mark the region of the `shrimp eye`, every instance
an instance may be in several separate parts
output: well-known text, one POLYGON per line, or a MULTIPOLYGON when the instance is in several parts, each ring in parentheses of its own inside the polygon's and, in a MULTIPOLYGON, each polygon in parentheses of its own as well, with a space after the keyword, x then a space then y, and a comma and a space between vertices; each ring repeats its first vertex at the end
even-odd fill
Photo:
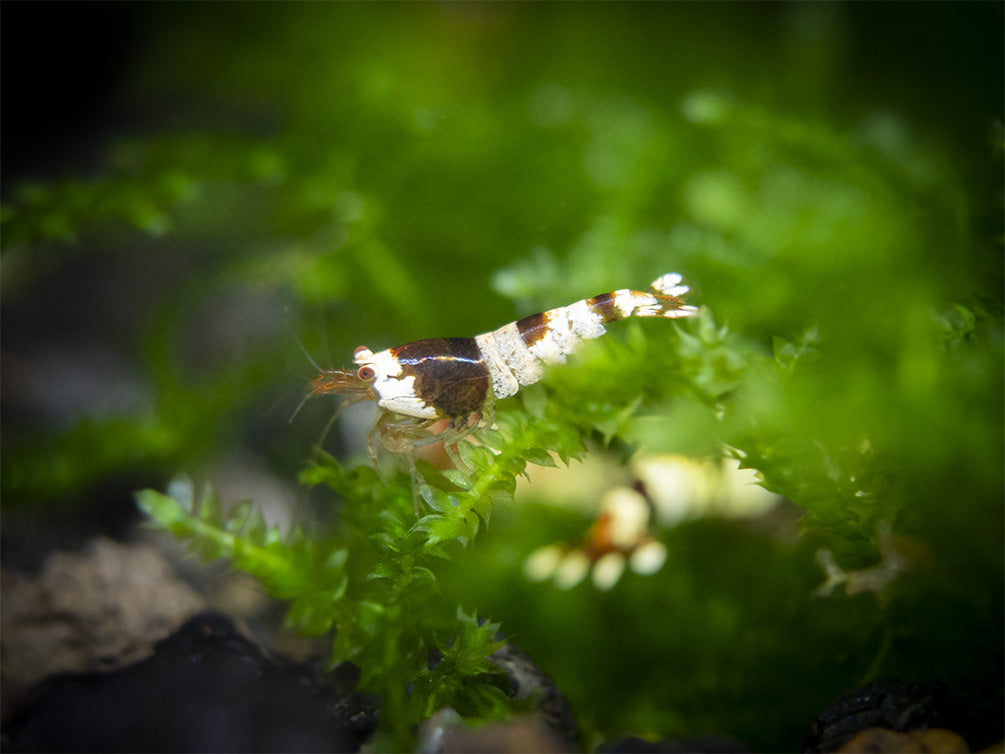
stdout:
POLYGON ((371 366, 363 365, 357 371, 357 377, 363 381, 370 381, 374 379, 376 375, 375 370, 371 366))

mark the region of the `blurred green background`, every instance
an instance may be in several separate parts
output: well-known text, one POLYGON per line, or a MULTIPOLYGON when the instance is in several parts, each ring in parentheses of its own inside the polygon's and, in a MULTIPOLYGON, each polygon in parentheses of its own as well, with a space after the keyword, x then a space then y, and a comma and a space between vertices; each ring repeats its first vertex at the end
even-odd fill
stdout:
MULTIPOLYGON (((27 557, 44 541, 119 527, 136 487, 161 487, 176 470, 230 470, 254 489, 289 488, 331 412, 330 401, 314 400, 288 424, 313 372, 289 329, 323 367, 347 366, 355 345, 383 348, 423 337, 478 334, 521 316, 614 288, 644 286, 662 272, 681 271, 726 337, 696 349, 693 398, 661 409, 669 424, 631 436, 654 449, 703 454, 720 441, 742 448, 774 488, 811 513, 802 523, 859 566, 875 560, 879 520, 922 543, 932 567, 885 603, 870 595, 809 601, 822 579, 809 538, 783 543, 724 524, 696 522, 664 534, 672 556, 659 577, 630 579, 603 596, 585 584, 565 594, 520 579, 521 558, 569 528, 543 503, 501 513, 456 589, 510 629, 569 694, 588 732, 661 736, 723 731, 762 748, 790 748, 822 705, 872 674, 951 682, 979 745, 1001 738, 1002 618, 1002 4, 334 4, 6 4, 3 9, 3 508, 8 522, 42 509, 45 522, 4 529, 5 551, 27 557), (720 424, 708 403, 730 405, 720 424)), ((328 448, 354 454, 365 424, 330 438, 328 448)))

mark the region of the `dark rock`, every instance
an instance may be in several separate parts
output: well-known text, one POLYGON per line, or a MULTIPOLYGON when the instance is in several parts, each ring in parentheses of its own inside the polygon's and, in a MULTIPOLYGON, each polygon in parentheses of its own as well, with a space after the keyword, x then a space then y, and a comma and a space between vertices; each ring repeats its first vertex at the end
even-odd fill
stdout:
POLYGON ((827 707, 811 725, 804 743, 804 752, 835 752, 860 732, 869 728, 883 728, 898 732, 921 730, 931 727, 940 719, 940 708, 944 705, 945 689, 937 684, 923 685, 911 685, 892 679, 868 684, 839 699, 827 707))
POLYGON ((207 752, 314 752, 355 751, 374 728, 374 714, 348 697, 340 697, 299 667, 281 664, 266 657, 254 644, 238 634, 227 618, 206 612, 191 619, 175 634, 155 645, 153 657, 113 673, 67 675, 49 680, 37 700, 8 726, 1 739, 4 751, 207 752))
POLYGON ((511 697, 519 700, 531 698, 536 701, 538 714, 545 725, 554 733, 558 740, 572 746, 578 735, 576 722, 570 703, 552 679, 548 676, 514 643, 507 641, 491 658, 508 676, 512 687, 508 690, 511 697))

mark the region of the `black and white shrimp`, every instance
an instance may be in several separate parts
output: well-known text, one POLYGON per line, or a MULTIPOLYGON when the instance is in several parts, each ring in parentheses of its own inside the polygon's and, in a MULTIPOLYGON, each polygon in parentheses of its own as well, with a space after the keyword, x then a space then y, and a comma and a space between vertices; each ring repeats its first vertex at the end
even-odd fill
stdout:
POLYGON ((380 413, 366 440, 372 458, 376 459, 375 438, 379 436, 384 447, 396 453, 409 453, 415 448, 435 442, 453 443, 482 424, 492 423, 494 400, 505 398, 540 380, 547 366, 563 363, 582 341, 604 335, 606 324, 633 316, 642 317, 682 318, 695 315, 698 309, 682 302, 689 289, 677 273, 667 273, 652 283, 650 292, 624 289, 598 295, 572 304, 527 317, 476 337, 453 337, 424 339, 374 353, 363 345, 354 350, 355 370, 323 370, 313 381, 311 394, 340 394, 348 397, 343 405, 366 400, 377 401, 380 413), (444 420, 447 428, 433 435, 430 429, 444 420))

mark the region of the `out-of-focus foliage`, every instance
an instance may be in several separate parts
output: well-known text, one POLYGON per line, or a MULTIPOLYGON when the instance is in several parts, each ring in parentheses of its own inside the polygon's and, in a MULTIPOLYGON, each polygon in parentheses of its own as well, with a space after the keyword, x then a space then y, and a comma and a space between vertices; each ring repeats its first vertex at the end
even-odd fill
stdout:
MULTIPOLYGON (((157 124, 116 133, 97 172, 49 181, 23 180, 3 199, 4 390, 3 505, 64 497, 98 480, 139 469, 152 476, 208 463, 242 438, 265 435, 264 450, 291 476, 323 420, 320 399, 292 427, 270 410, 284 390, 291 411, 311 371, 284 328, 285 318, 323 365, 342 366, 360 342, 376 349, 435 335, 474 335, 526 314, 614 288, 639 287, 668 270, 683 272, 704 315, 682 324, 624 322, 498 413, 518 466, 587 436, 625 456, 640 447, 705 457, 731 447, 775 490, 806 511, 798 543, 733 525, 700 521, 659 533, 671 555, 658 576, 627 578, 609 593, 527 584, 520 563, 534 549, 588 524, 540 499, 496 506, 487 537, 477 517, 434 519, 421 541, 477 537, 472 547, 438 566, 437 597, 415 596, 430 612, 426 629, 455 624, 457 608, 497 621, 542 663, 572 699, 586 732, 664 736, 723 731, 764 749, 791 749, 816 710, 861 681, 894 674, 909 682, 945 680, 982 736, 1001 738, 1003 473, 1001 145, 987 141, 1002 104, 1000 6, 682 5, 140 5, 128 11, 139 40, 118 105, 157 124), (142 391, 115 410, 80 402, 51 422, 46 396, 72 394, 82 372, 47 370, 34 338, 109 329, 142 391), (913 552, 911 569, 877 595, 811 597, 823 578, 812 551, 824 543, 846 569, 876 563, 885 526, 913 552), (560 432, 522 444, 517 427, 560 427, 560 432), (881 45, 866 31, 889 30, 881 45)), ((349 520, 403 504, 374 477, 364 493, 337 485, 349 520)), ((431 511, 446 512, 450 485, 430 485, 431 511)), ((311 551, 303 541, 278 547, 294 562, 311 551)), ((314 544, 327 560, 345 542, 314 544)))

